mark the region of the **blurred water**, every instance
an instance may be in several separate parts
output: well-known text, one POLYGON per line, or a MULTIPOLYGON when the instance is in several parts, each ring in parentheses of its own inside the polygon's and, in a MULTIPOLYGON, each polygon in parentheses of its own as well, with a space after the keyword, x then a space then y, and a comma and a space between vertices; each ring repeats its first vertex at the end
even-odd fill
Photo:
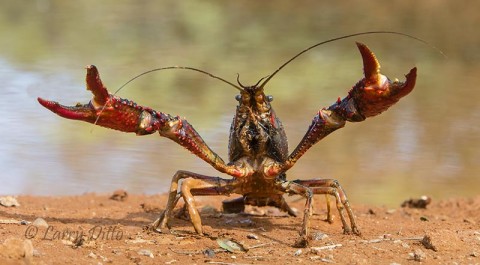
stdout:
MULTIPOLYGON (((266 89, 274 96, 274 107, 286 128, 291 151, 299 141, 319 108, 330 105, 339 96, 345 96, 349 88, 361 78, 362 64, 353 41, 361 41, 370 46, 382 63, 382 72, 392 78, 401 77, 414 65, 420 70, 417 85, 413 93, 382 115, 357 124, 349 124, 343 129, 334 133, 309 151, 289 173, 289 178, 338 177, 353 202, 395 205, 404 199, 425 194, 438 198, 478 195, 480 148, 480 94, 477 88, 479 81, 480 36, 475 32, 475 8, 460 11, 465 15, 457 16, 456 8, 447 1, 394 1, 390 2, 374 1, 353 7, 349 4, 307 0, 300 5, 290 1, 261 2, 245 1, 226 2, 162 1, 152 3, 140 1, 105 2, 101 5, 93 1, 71 2, 38 0, 34 6, 28 1, 2 2, 0 21, 0 97, 3 101, 0 107, 0 180, 0 194, 31 194, 50 195, 109 192, 120 187, 134 193, 165 192, 175 171, 181 169, 212 175, 219 175, 205 163, 170 141, 155 135, 139 137, 59 118, 41 107, 35 99, 39 96, 69 104, 88 102, 91 96, 84 88, 84 65, 94 63, 99 67, 103 80, 112 91, 140 72, 161 66, 186 65, 201 68, 234 82, 238 71, 243 83, 252 84, 270 73, 294 54, 314 43, 349 33, 382 29, 400 31, 421 37, 444 51, 449 58, 444 58, 433 49, 412 40, 396 36, 378 35, 356 38, 319 47, 298 59, 279 73, 266 89)), ((192 72, 168 71, 142 77, 121 91, 119 95, 168 113, 187 117, 213 149, 226 159, 229 127, 235 108, 235 90, 215 80, 192 72)), ((475 1, 467 4, 480 7, 475 1)))

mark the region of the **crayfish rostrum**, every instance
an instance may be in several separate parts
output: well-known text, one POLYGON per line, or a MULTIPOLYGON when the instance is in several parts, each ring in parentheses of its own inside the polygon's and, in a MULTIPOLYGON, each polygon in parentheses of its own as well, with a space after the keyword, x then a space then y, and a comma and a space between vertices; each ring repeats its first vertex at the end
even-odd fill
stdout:
MULTIPOLYGON (((359 122, 386 110, 413 89, 416 81, 416 68, 411 69, 404 82, 392 81, 380 73, 380 66, 374 54, 364 44, 356 43, 363 59, 364 77, 352 87, 345 98, 336 100, 330 107, 319 109, 305 135, 292 153, 288 153, 287 138, 283 127, 272 106, 272 97, 264 93, 265 85, 283 67, 304 52, 318 45, 313 46, 296 55, 271 75, 252 86, 243 86, 238 79, 237 85, 198 69, 187 67, 167 67, 162 69, 184 69, 197 71, 221 80, 238 89, 239 93, 236 97, 238 103, 231 127, 229 142, 228 163, 213 152, 189 122, 185 119, 138 105, 132 101, 120 98, 108 92, 101 80, 96 67, 92 65, 87 66, 86 86, 94 95, 92 100, 85 105, 63 106, 56 102, 38 98, 40 104, 64 118, 86 121, 97 125, 125 132, 133 132, 139 135, 147 135, 158 131, 160 135, 169 138, 184 147, 219 171, 233 177, 229 179, 204 175, 183 170, 176 172, 171 182, 166 209, 151 226, 153 230, 160 231, 168 226, 173 210, 181 197, 184 201, 186 209, 195 230, 199 234, 203 234, 201 218, 195 204, 194 196, 239 194, 243 197, 223 202, 223 208, 227 211, 241 211, 245 205, 264 206, 275 206, 291 215, 297 215, 285 201, 283 194, 303 196, 306 200, 303 219, 297 246, 308 246, 310 219, 312 212, 312 202, 314 194, 323 194, 334 197, 344 233, 360 234, 354 215, 346 195, 338 181, 333 179, 287 180, 286 173, 309 148, 329 134, 345 125, 346 121, 359 122)), ((327 201, 327 219, 331 220, 330 208, 327 201)))

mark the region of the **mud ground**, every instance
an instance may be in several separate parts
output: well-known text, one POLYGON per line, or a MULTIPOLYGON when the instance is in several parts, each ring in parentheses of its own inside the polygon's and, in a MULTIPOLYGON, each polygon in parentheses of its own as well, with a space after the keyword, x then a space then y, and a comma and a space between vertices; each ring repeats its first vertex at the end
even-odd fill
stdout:
MULTIPOLYGON (((333 224, 325 222, 325 204, 321 197, 315 201, 315 212, 311 220, 313 240, 308 248, 293 248, 303 217, 289 217, 271 208, 248 208, 244 214, 221 214, 221 201, 225 198, 213 197, 198 197, 198 204, 207 236, 197 236, 189 221, 177 218, 172 219, 170 233, 159 234, 143 229, 162 212, 166 203, 166 195, 153 196, 117 193, 112 200, 112 194, 86 194, 78 196, 52 197, 16 196, 19 206, 8 207, 0 206, 0 264, 300 264, 458 264, 480 264, 480 197, 451 199, 440 201, 433 200, 425 209, 403 207, 391 208, 354 204, 353 208, 363 236, 346 235, 342 233, 341 223, 336 212, 333 224), (232 252, 226 251, 224 244, 233 244, 232 252)), ((290 204, 302 214, 304 201, 289 197, 290 204)))

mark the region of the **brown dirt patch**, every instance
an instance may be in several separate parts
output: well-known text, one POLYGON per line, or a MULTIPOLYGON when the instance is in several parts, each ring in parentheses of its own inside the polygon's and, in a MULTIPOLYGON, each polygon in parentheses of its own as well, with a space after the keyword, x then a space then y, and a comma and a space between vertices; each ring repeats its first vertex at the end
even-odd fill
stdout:
MULTIPOLYGON (((464 198, 433 202, 424 209, 400 208, 393 209, 362 205, 353 205, 363 236, 343 235, 338 217, 333 224, 324 223, 325 213, 321 200, 316 201, 317 210, 312 219, 312 232, 319 236, 308 248, 300 249, 292 247, 297 237, 302 217, 244 215, 246 214, 223 214, 219 212, 222 198, 208 197, 198 198, 199 209, 203 209, 202 217, 204 228, 208 236, 203 237, 197 236, 189 222, 175 217, 171 223, 173 233, 160 234, 144 231, 143 227, 151 223, 164 208, 166 196, 129 195, 119 200, 110 199, 111 195, 86 194, 79 196, 54 197, 18 196, 19 207, 0 207, 0 264, 209 264, 295 264, 302 263, 373 264, 480 264, 480 197, 469 199, 464 198), (233 239, 250 249, 246 252, 229 253, 222 251, 215 238, 233 239), (47 227, 13 223, 22 220, 32 222, 39 217, 47 222, 47 227), (322 234, 328 235, 323 239, 322 234)), ((303 201, 290 202, 293 207, 303 210, 303 201)))

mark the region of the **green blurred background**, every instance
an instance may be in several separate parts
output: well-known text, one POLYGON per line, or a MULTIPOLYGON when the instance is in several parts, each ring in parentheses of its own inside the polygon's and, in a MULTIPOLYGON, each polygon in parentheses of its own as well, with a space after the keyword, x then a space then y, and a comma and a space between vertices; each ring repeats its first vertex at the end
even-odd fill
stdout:
MULTIPOLYGON (((362 76, 362 63, 354 41, 366 43, 376 54, 382 65, 382 72, 391 78, 403 79, 410 68, 418 66, 418 81, 414 92, 383 114, 361 123, 350 124, 326 138, 309 151, 288 174, 289 179, 318 177, 338 178, 354 203, 397 205, 407 198, 429 195, 435 199, 478 195, 480 164, 480 95, 479 91, 480 67, 479 1, 412 0, 376 1, 138 1, 83 1, 0 1, 0 95, 2 102, 0 109, 0 180, 0 194, 25 194, 54 195, 110 192, 120 187, 130 192, 151 194, 166 191, 172 176, 178 168, 210 175, 218 175, 210 166, 167 139, 157 136, 139 137, 59 118, 40 106, 35 99, 39 96, 69 104, 88 102, 92 95, 84 89, 84 65, 96 64, 105 83, 113 92, 132 76, 156 67, 175 65, 186 65, 203 69, 234 82, 238 72, 243 84, 254 84, 304 48, 326 39, 363 31, 392 30, 417 36, 442 50, 448 57, 444 57, 433 48, 408 38, 391 35, 372 35, 343 40, 319 47, 300 57, 280 72, 269 84, 266 92, 274 96, 274 106, 286 129, 291 151, 296 146, 319 108, 329 105, 348 91, 362 76)), ((124 88, 119 95, 164 112, 185 117, 190 121, 213 149, 226 159, 229 127, 235 110, 236 90, 218 81, 194 72, 180 71, 164 71, 145 76, 124 88)))

